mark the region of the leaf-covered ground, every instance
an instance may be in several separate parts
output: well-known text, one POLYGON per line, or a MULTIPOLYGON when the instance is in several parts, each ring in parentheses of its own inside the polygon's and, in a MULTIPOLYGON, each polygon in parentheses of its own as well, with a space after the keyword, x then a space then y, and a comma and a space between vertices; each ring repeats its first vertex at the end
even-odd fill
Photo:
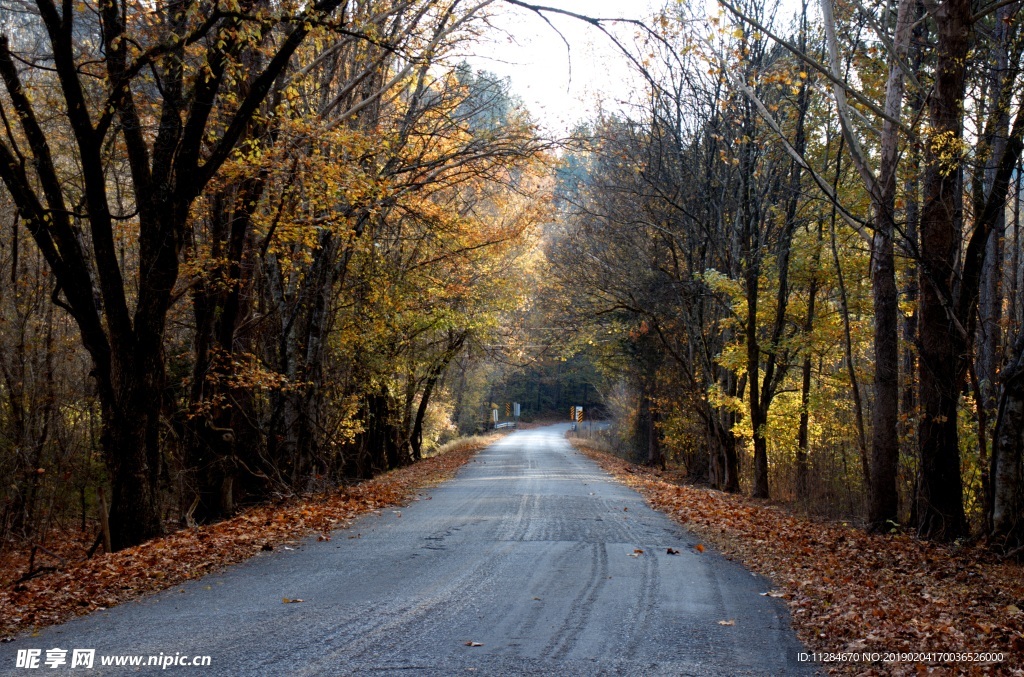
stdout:
POLYGON ((776 589, 769 593, 788 602, 796 632, 809 650, 817 652, 940 653, 958 652, 1003 653, 1003 662, 983 664, 943 661, 856 662, 822 664, 832 672, 856 674, 983 674, 1024 675, 1024 569, 1018 565, 999 562, 981 548, 954 548, 919 541, 906 535, 876 536, 846 525, 799 516, 770 503, 679 483, 652 469, 638 467, 574 441, 576 447, 629 486, 641 492, 655 508, 665 512, 720 551, 771 580, 776 589))
POLYGON ((0 552, 0 637, 8 638, 21 631, 44 627, 102 608, 108 608, 150 592, 165 589, 312 534, 330 540, 332 530, 346 527, 355 518, 382 508, 413 501, 416 491, 449 478, 492 438, 474 438, 447 452, 348 488, 279 505, 268 505, 251 508, 231 519, 207 526, 180 530, 141 545, 111 554, 99 553, 89 560, 83 557, 92 539, 72 536, 49 540, 45 552, 36 549, 34 570, 43 569, 46 573, 18 582, 29 570, 30 549, 0 552))

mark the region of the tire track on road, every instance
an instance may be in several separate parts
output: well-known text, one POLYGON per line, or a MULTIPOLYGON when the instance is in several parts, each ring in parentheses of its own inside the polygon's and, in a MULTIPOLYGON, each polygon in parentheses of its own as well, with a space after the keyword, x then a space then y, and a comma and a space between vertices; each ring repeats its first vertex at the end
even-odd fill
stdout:
POLYGON ((554 659, 563 659, 572 649, 575 642, 586 626, 608 577, 608 553, 604 543, 594 543, 588 548, 591 552, 591 566, 590 575, 586 585, 573 602, 561 627, 541 654, 554 659))

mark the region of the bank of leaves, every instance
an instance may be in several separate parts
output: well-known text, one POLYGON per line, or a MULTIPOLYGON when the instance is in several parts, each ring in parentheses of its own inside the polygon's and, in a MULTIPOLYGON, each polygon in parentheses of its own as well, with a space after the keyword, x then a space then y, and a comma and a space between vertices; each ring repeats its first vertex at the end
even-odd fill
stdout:
POLYGON ((754 571, 769 578, 777 589, 769 593, 787 601, 798 636, 809 649, 818 652, 944 652, 1003 653, 1004 662, 984 664, 938 662, 858 663, 826 665, 831 672, 857 674, 1024 674, 1024 568, 996 560, 982 548, 958 548, 921 541, 905 534, 871 535, 856 527, 796 515, 780 507, 738 495, 682 484, 655 470, 633 465, 574 440, 575 446, 623 482, 641 492, 654 508, 667 513, 689 530, 754 571))
POLYGON ((453 445, 441 454, 350 487, 318 495, 250 508, 233 518, 215 524, 182 529, 143 544, 110 554, 100 552, 88 560, 83 558, 91 538, 83 542, 81 534, 51 540, 44 551, 37 549, 32 562, 31 546, 0 553, 0 638, 9 639, 19 632, 56 624, 77 616, 126 602, 146 593, 162 590, 315 534, 322 540, 329 540, 333 530, 347 527, 356 517, 415 499, 416 491, 448 479, 492 438, 472 438, 453 445), (30 569, 43 572, 23 581, 30 569))

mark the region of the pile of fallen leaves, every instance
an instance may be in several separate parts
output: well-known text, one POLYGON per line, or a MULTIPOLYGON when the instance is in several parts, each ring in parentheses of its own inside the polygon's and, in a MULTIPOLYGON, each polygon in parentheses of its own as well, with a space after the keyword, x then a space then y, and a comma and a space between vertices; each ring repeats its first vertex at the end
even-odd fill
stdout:
POLYGON ((0 559, 0 637, 9 638, 19 631, 51 625, 92 611, 117 605, 149 592, 161 590, 203 575, 311 534, 319 534, 319 540, 330 540, 332 530, 346 527, 355 517, 411 500, 417 490, 449 478, 491 439, 475 437, 471 442, 457 445, 450 451, 342 490, 280 504, 254 507, 233 518, 212 525, 183 529, 143 544, 111 554, 102 553, 85 560, 83 542, 72 539, 49 544, 44 552, 36 551, 34 564, 40 568, 46 560, 47 572, 20 582, 29 568, 30 550, 7 551, 0 559))
POLYGON ((1019 565, 1000 562, 982 548, 957 548, 924 542, 906 535, 872 535, 851 526, 796 515, 780 507, 733 494, 674 483, 655 470, 639 467, 575 441, 575 446, 629 486, 641 492, 655 508, 669 514, 686 528, 773 582, 777 589, 769 593, 787 601, 798 636, 812 652, 962 652, 1003 653, 1002 663, 833 663, 825 666, 834 671, 867 674, 965 673, 970 674, 1024 674, 1024 571, 1019 565))

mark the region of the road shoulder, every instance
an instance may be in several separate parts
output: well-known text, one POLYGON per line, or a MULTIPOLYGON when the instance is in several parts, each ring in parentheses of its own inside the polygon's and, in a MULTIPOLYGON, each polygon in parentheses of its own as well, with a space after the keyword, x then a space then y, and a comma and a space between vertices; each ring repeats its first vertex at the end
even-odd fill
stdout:
POLYGON ((250 507, 235 517, 211 525, 182 529, 132 548, 110 554, 100 553, 89 559, 80 559, 85 546, 72 542, 67 549, 78 551, 74 560, 69 555, 63 563, 25 580, 28 557, 23 553, 7 553, 0 561, 0 640, 8 641, 20 632, 33 632, 98 610, 108 608, 167 589, 283 547, 289 547, 311 535, 329 541, 333 530, 347 528, 355 518, 411 501, 418 491, 452 478, 461 467, 497 437, 474 438, 445 453, 349 487, 276 504, 250 507))
POLYGON ((779 506, 733 494, 668 481, 655 470, 632 464, 572 439, 573 446, 621 482, 641 493, 652 507, 663 512, 717 550, 771 581, 774 587, 768 594, 786 601, 799 639, 813 652, 857 658, 879 654, 883 659, 829 662, 830 671, 853 674, 876 668, 885 674, 914 674, 940 665, 977 674, 1009 674, 1024 668, 1024 573, 1018 565, 997 562, 981 548, 954 548, 920 541, 904 534, 872 535, 849 525, 799 516, 779 506), (976 660, 1001 656, 1002 661, 976 660))

